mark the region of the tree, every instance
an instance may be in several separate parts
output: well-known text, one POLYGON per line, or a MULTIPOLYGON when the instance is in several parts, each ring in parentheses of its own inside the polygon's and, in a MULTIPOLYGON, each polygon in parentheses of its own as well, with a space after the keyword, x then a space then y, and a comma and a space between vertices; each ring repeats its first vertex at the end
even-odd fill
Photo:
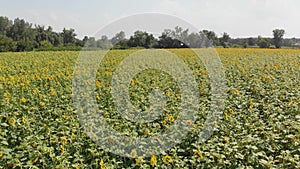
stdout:
POLYGON ((247 41, 248 45, 251 46, 255 46, 255 42, 254 38, 248 38, 247 41))
POLYGON ((88 40, 89 39, 88 36, 84 36, 84 38, 82 40, 83 43, 85 44, 88 40))
POLYGON ((22 19, 16 18, 13 23, 13 24, 10 28, 7 33, 7 36, 11 38, 15 41, 25 40, 23 39, 28 38, 30 40, 34 40, 35 33, 34 35, 33 31, 35 30, 32 30, 32 24, 29 23, 22 19))
POLYGON ((76 41, 76 38, 74 37, 78 36, 74 33, 75 31, 75 30, 71 28, 72 29, 68 29, 70 30, 64 28, 62 33, 61 34, 63 38, 63 42, 65 46, 70 45, 74 45, 76 41))
POLYGON ((224 48, 228 48, 230 45, 229 41, 230 39, 229 33, 228 35, 225 31, 220 39, 221 43, 221 44, 224 48))
POLYGON ((41 41, 40 46, 40 48, 47 49, 49 49, 53 47, 53 46, 49 41, 45 40, 43 41, 41 41))
POLYGON ((200 37, 198 33, 192 33, 188 35, 187 41, 187 45, 192 48, 197 48, 201 47, 201 41, 200 37))
POLYGON ((38 48, 39 47, 41 46, 41 42, 46 41, 48 41, 49 37, 48 39, 48 32, 46 31, 44 26, 37 25, 35 26, 36 34, 35 39, 38 44, 38 48))
POLYGON ((162 33, 162 34, 159 38, 159 47, 162 48, 172 48, 173 46, 174 40, 166 34, 162 33))
POLYGON ((26 51, 31 51, 35 48, 36 44, 36 42, 31 40, 27 38, 25 38, 19 41, 17 41, 17 49, 15 49, 19 52, 26 51))
POLYGON ((151 47, 151 43, 153 43, 155 39, 153 35, 151 33, 150 35, 146 32, 140 31, 136 31, 133 36, 131 36, 128 42, 128 46, 131 47, 142 47, 149 48, 151 47))
POLYGON ((199 32, 200 36, 203 36, 204 34, 205 39, 207 39, 211 42, 209 43, 206 42, 207 46, 208 44, 207 48, 209 46, 215 45, 215 46, 219 44, 219 42, 218 37, 217 37, 215 32, 206 30, 203 30, 199 32))
POLYGON ((260 48, 269 48, 270 47, 270 43, 269 39, 265 38, 263 38, 259 36, 258 39, 257 43, 260 48))
POLYGON ((90 48, 96 48, 97 46, 97 45, 95 37, 89 37, 85 44, 85 47, 90 48))
POLYGON ((243 42, 243 48, 248 48, 248 42, 243 42))
POLYGON ((276 29, 274 30, 273 31, 273 37, 274 35, 273 41, 276 48, 281 48, 284 34, 285 34, 285 30, 281 29, 276 29))
POLYGON ((101 38, 102 41, 108 43, 109 41, 107 36, 106 35, 102 35, 101 38))
POLYGON ((114 45, 121 41, 125 39, 125 32, 122 31, 118 33, 111 39, 111 43, 114 45))
POLYGON ((12 22, 6 17, 4 17, 0 16, 0 33, 1 35, 5 35, 7 34, 9 30, 12 25, 12 22))
POLYGON ((180 27, 177 26, 173 31, 170 29, 166 29, 161 33, 163 34, 159 37, 158 46, 158 47, 163 48, 186 48, 189 46, 192 41, 192 37, 189 37, 188 30, 189 29, 184 30, 180 27))
POLYGON ((171 38, 178 40, 184 43, 188 43, 186 41, 188 37, 188 31, 189 31, 188 29, 184 30, 183 29, 182 27, 176 26, 175 29, 170 32, 171 38))
POLYGON ((14 40, 4 35, 0 35, 0 52, 2 52, 15 51, 16 49, 16 42, 12 41, 14 40))

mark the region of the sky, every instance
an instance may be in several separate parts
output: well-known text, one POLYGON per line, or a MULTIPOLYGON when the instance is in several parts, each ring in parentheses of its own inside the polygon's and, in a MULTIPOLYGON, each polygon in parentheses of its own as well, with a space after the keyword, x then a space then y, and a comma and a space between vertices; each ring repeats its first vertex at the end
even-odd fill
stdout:
POLYGON ((215 31, 219 37, 225 31, 232 37, 256 37, 259 35, 266 37, 272 37, 272 30, 276 28, 285 29, 286 33, 285 37, 296 37, 300 38, 300 10, 297 9, 300 5, 300 0, 205 0, 111 0, 107 1, 99 0, 53 0, 49 1, 43 0, 0 0, 0 16, 6 16, 11 19, 18 18, 22 18, 31 23, 47 26, 52 26, 54 30, 60 32, 64 28, 74 28, 79 38, 81 38, 85 35, 89 36, 93 36, 102 28, 115 21, 135 14, 148 13, 159 13, 171 15, 180 18, 193 25, 200 30, 206 29, 215 31))

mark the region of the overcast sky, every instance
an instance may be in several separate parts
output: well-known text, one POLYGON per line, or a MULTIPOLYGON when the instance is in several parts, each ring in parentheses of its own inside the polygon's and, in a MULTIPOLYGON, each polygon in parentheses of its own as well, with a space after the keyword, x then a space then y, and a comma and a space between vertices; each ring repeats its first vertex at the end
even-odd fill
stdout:
POLYGON ((153 12, 158 13, 169 14, 180 18, 192 24, 200 30, 205 29, 213 30, 220 36, 223 32, 227 32, 233 37, 247 37, 251 36, 255 37, 259 35, 271 37, 273 28, 282 28, 286 30, 286 37, 300 37, 300 10, 297 9, 300 5, 300 0, 205 0, 111 0, 107 1, 99 0, 53 0, 49 1, 43 0, 0 0, 0 15, 13 19, 17 17, 22 18, 29 22, 46 26, 51 25, 55 31, 61 31, 64 27, 69 28, 74 28, 80 39, 85 35, 92 36, 100 29, 110 23, 121 18, 135 14, 153 12))

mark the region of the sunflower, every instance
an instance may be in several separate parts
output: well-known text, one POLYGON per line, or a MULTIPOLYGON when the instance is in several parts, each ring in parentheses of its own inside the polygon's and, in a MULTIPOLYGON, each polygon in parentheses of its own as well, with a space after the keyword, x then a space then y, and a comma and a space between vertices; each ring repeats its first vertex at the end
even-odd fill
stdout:
POLYGON ((157 163, 157 160, 156 156, 153 155, 152 157, 151 155, 150 164, 153 168, 157 163))
POLYGON ((141 157, 140 157, 136 159, 136 165, 142 165, 144 162, 143 158, 141 157))
POLYGON ((173 162, 172 157, 167 155, 168 156, 164 156, 163 159, 164 164, 168 165, 173 162))

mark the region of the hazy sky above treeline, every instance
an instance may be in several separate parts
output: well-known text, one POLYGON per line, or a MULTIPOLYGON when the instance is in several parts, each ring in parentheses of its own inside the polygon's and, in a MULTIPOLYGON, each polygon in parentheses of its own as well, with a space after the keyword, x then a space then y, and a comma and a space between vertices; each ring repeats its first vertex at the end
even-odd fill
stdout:
POLYGON ((231 37, 256 37, 259 35, 267 37, 272 37, 272 30, 276 28, 282 28, 286 30, 286 37, 300 37, 300 10, 297 9, 300 7, 300 1, 296 0, 203 0, 117 0, 111 0, 107 1, 99 0, 91 0, 87 1, 79 0, 54 0, 50 1, 36 0, 28 0, 24 1, 20 0, 0 0, 0 15, 9 17, 11 19, 18 18, 22 18, 31 23, 54 27, 54 31, 61 31, 64 27, 69 28, 74 28, 79 38, 81 38, 85 35, 92 36, 100 29, 112 22, 121 18, 135 14, 153 12, 167 14, 178 17, 192 24, 200 30, 205 29, 212 30, 216 32, 219 37, 224 32, 229 33, 231 37))

